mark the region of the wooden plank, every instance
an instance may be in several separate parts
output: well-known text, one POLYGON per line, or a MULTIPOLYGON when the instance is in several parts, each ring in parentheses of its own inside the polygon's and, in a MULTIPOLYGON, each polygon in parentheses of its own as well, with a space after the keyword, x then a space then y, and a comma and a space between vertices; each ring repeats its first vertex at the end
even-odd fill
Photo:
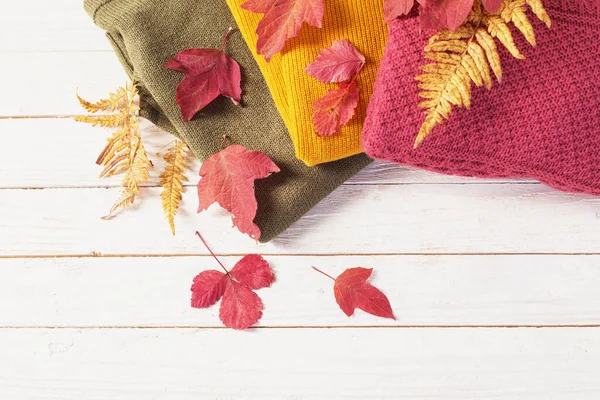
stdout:
POLYGON ((84 113, 77 101, 76 96, 77 90, 83 96, 91 100, 105 96, 110 92, 125 84, 128 79, 117 58, 112 52, 93 52, 59 53, 44 52, 40 53, 10 53, 11 62, 4 65, 3 72, 0 76, 0 86, 4 94, 0 97, 0 117, 35 116, 78 115, 84 113))
POLYGON ((4 210, 1 228, 0 256, 55 255, 74 255, 98 252, 105 254, 161 255, 168 254, 207 254, 193 233, 199 229, 218 253, 246 254, 251 251, 272 254, 302 254, 447 253, 599 253, 600 245, 596 238, 600 229, 600 198, 556 192, 541 185, 472 185, 350 185, 339 188, 275 241, 260 245, 231 227, 231 217, 216 205, 200 215, 196 214, 197 199, 193 190, 186 191, 180 214, 177 219, 178 235, 172 236, 162 214, 158 188, 147 188, 141 192, 141 201, 129 211, 118 215, 108 222, 100 219, 119 196, 119 189, 75 189, 1 190, 0 195, 0 209, 4 210))
POLYGON ((3 5, 3 10, 0 16, 0 52, 32 52, 67 51, 110 50, 110 45, 104 37, 102 30, 94 25, 91 18, 86 14, 83 8, 83 1, 65 0, 54 0, 52 1, 28 1, 8 2, 3 5))
MULTIPOLYGON (((10 133, 4 137, 4 147, 11 149, 20 149, 24 144, 23 137, 27 138, 27 150, 26 155, 21 151, 7 151, 0 159, 0 188, 95 187, 118 187, 122 178, 98 179, 98 173, 102 170, 94 163, 105 142, 105 138, 112 134, 110 129, 95 128, 85 124, 81 124, 68 119, 0 119, 0 131, 10 133)), ((383 162, 376 162, 350 180, 347 184, 380 184, 479 183, 497 183, 510 182, 506 180, 484 180, 448 176, 383 162)), ((157 186, 159 173, 165 165, 156 153, 163 150, 174 139, 171 135, 162 131, 146 121, 142 125, 142 133, 147 152, 156 166, 151 177, 150 186, 157 186)), ((197 184, 200 162, 190 154, 189 160, 188 187, 197 184)))
MULTIPOLYGON (((600 277, 600 256, 338 256, 330 257, 266 256, 278 279, 271 287, 258 291, 265 305, 264 315, 260 323, 261 327, 402 326, 509 326, 600 325, 600 295, 597 288, 600 277), (340 311, 334 299, 332 282, 311 269, 312 264, 335 276, 350 267, 361 266, 374 268, 372 283, 386 293, 395 311, 397 320, 376 318, 358 310, 351 319, 340 311)), ((201 271, 219 267, 211 257, 151 257, 147 258, 108 258, 10 259, 0 260, 0 327, 120 327, 210 327, 221 326, 217 306, 207 310, 195 310, 189 306, 191 280, 201 271)), ((222 262, 231 269, 239 257, 223 257, 222 262)))
POLYGON ((145 400, 252 399, 396 399, 459 400, 469 399, 528 400, 588 400, 600 397, 600 329, 384 329, 350 330, 324 329, 277 329, 246 333, 223 330, 136 329, 114 330, 0 330, 0 355, 11 362, 0 363, 0 391, 10 400, 45 399, 145 400))

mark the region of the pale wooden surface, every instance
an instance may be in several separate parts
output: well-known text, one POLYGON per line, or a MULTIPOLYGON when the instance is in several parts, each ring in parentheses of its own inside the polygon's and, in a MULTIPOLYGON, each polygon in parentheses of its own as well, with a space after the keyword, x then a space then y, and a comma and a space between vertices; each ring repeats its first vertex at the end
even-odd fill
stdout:
MULTIPOLYGON (((382 163, 374 164, 331 195, 277 241, 262 246, 230 229, 230 218, 216 207, 198 216, 194 191, 199 163, 193 161, 176 236, 172 237, 160 211, 156 172, 138 207, 110 221, 99 220, 118 195, 118 180, 98 180, 94 161, 108 131, 77 124, 67 117, 80 113, 74 91, 93 99, 123 84, 127 80, 102 33, 94 27, 77 0, 33 1, 4 4, 0 13, 0 127, 3 149, 0 159, 0 399, 39 399, 419 399, 596 399, 600 398, 600 252, 600 198, 559 193, 532 181, 478 180, 450 177, 382 163), (216 265, 192 233, 199 228, 228 266, 246 252, 264 253, 277 273, 277 284, 260 292, 266 306, 258 329, 245 334, 220 328, 216 309, 201 311, 189 308, 189 287, 194 274, 216 265), (398 321, 382 320, 360 313, 348 320, 335 305, 330 281, 310 269, 313 264, 335 275, 350 266, 375 267, 374 283, 388 294, 398 321)), ((142 130, 151 155, 172 139, 146 123, 142 130)))

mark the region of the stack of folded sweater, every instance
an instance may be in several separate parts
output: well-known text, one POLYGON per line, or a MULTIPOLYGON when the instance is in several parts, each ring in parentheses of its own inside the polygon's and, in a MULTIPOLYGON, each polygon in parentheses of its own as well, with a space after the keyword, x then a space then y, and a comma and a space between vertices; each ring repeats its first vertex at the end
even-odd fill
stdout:
POLYGON ((583 0, 543 0, 555 23, 550 32, 535 25, 538 32, 538 46, 525 63, 502 54, 506 80, 490 92, 477 91, 472 110, 456 110, 453 118, 439 128, 415 151, 411 146, 424 116, 418 108, 417 88, 414 78, 422 61, 422 52, 427 39, 414 16, 397 19, 390 25, 388 45, 388 27, 383 22, 383 0, 325 0, 325 15, 322 29, 304 25, 298 37, 288 40, 283 51, 268 62, 256 52, 257 36, 255 32, 261 16, 242 9, 243 0, 210 1, 194 0, 85 0, 85 8, 97 24, 104 29, 123 65, 140 90, 142 116, 185 141, 198 158, 204 160, 221 149, 223 133, 230 141, 267 154, 281 169, 280 173, 256 182, 256 192, 259 208, 255 221, 262 231, 261 241, 269 241, 283 231, 337 187, 372 161, 363 152, 363 144, 368 156, 446 173, 480 176, 537 178, 560 189, 600 194, 600 152, 594 144, 595 134, 600 133, 600 56, 599 45, 600 7, 583 0), (182 74, 165 68, 164 64, 179 52, 191 48, 217 48, 229 26, 235 27, 224 49, 242 66, 243 101, 241 108, 220 97, 204 109, 190 122, 183 122, 174 96, 182 74), (327 92, 328 86, 307 75, 304 69, 325 48, 340 39, 347 39, 366 57, 366 66, 356 79, 361 93, 355 117, 337 135, 322 137, 315 133, 312 121, 312 103, 327 92))
MULTIPOLYGON (((97 25, 104 29, 126 71, 139 87, 142 106, 141 115, 185 141, 198 158, 204 160, 221 149, 224 133, 230 141, 267 154, 282 171, 266 179, 257 180, 255 190, 259 207, 255 221, 261 230, 261 241, 269 241, 286 229, 332 191, 371 162, 360 150, 361 130, 369 94, 372 90, 378 63, 383 53, 386 29, 381 22, 383 13, 379 0, 329 0, 330 29, 318 32, 304 30, 298 40, 306 43, 298 52, 288 52, 290 60, 271 60, 271 75, 265 70, 264 78, 249 46, 239 32, 230 34, 225 51, 241 65, 243 98, 241 107, 236 106, 228 99, 221 97, 202 110, 192 121, 184 123, 175 100, 177 86, 181 80, 181 73, 164 68, 164 64, 182 50, 193 48, 218 48, 228 28, 238 26, 225 2, 194 0, 85 0, 85 8, 97 25), (356 45, 370 57, 371 65, 361 77, 361 85, 364 89, 358 116, 342 135, 331 138, 315 139, 310 118, 306 121, 314 97, 323 94, 303 71, 306 66, 327 43, 338 35, 351 35, 354 29, 336 16, 336 8, 354 19, 354 25, 364 25, 356 36, 356 45), (295 157, 294 143, 304 159, 306 164, 295 157), (313 35, 320 38, 319 43, 311 44, 313 35), (284 76, 289 86, 280 81, 284 76)), ((239 30, 249 37, 256 27, 255 16, 244 10, 236 15, 241 23, 239 30)))

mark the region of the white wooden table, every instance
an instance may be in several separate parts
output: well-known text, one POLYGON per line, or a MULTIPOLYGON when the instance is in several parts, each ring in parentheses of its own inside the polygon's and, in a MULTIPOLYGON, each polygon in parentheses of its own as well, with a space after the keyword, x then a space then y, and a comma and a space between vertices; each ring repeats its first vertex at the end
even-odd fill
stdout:
MULTIPOLYGON (((195 214, 198 163, 193 166, 175 238, 170 233, 159 204, 156 172, 139 205, 110 221, 99 220, 119 194, 118 180, 98 180, 94 161, 109 132, 73 122, 70 117, 80 113, 75 91, 92 100, 125 83, 126 77, 103 36, 84 13, 80 0, 3 2, 0 11, 0 125, 2 153, 0 160, 0 399, 121 399, 125 400, 270 399, 518 399, 531 400, 600 399, 600 199, 560 193, 531 181, 490 181, 455 178, 377 163, 343 186, 274 243, 259 246, 230 227, 230 218, 215 206, 203 215, 195 214), (277 284, 260 291, 266 310, 258 328, 245 334, 221 328, 216 309, 196 310, 189 307, 190 283, 199 271, 217 267, 193 233, 198 228, 228 266, 250 251, 265 255, 277 272, 277 284), (334 275, 351 266, 375 267, 374 283, 389 296, 398 321, 377 319, 361 312, 349 319, 336 307, 330 281, 310 269, 313 264, 334 275)), ((172 139, 147 123, 142 130, 152 154, 172 139)))

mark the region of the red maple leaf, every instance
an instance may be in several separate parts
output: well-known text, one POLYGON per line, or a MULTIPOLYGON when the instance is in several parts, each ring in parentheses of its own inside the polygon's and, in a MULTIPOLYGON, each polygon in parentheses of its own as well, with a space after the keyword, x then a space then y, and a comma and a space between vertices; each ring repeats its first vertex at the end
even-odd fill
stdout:
POLYGON ((345 125, 351 120, 355 113, 355 110, 358 104, 360 91, 355 80, 348 83, 343 83, 336 89, 332 89, 324 96, 313 103, 313 122, 316 132, 321 136, 330 136, 338 132, 341 126, 345 125))
POLYGON ((502 0, 482 0, 483 6, 485 7, 486 11, 492 14, 495 14, 498 10, 502 3, 502 0))
POLYGON ((255 197, 254 186, 254 180, 268 177, 272 173, 281 171, 266 154, 256 151, 248 151, 243 145, 231 145, 212 156, 202 164, 200 171, 201 179, 198 184, 199 207, 198 213, 207 209, 215 202, 232 214, 234 224, 242 233, 247 234, 256 240, 260 239, 260 229, 253 221, 256 215, 258 205, 255 197))
POLYGON ((265 14, 258 25, 256 32, 258 36, 257 47, 257 53, 263 55, 268 62, 276 54, 282 50, 286 41, 291 38, 298 36, 304 22, 316 27, 321 27, 324 14, 324 0, 247 0, 241 7, 252 12, 265 14))
POLYGON ((229 272, 208 246, 200 234, 196 233, 211 254, 226 273, 215 270, 204 271, 195 277, 191 289, 192 293, 191 306, 195 308, 208 308, 215 304, 222 298, 219 314, 220 319, 226 327, 241 330, 248 329, 257 323, 262 316, 263 304, 260 298, 253 290, 269 287, 275 280, 274 274, 267 261, 260 256, 253 254, 244 256, 229 272))
POLYGON ((335 281, 334 286, 334 294, 337 302, 343 312, 348 316, 352 316, 357 308, 362 310, 370 314, 381 317, 395 319, 390 303, 386 296, 378 289, 366 282, 372 273, 373 269, 361 268, 350 268, 345 271, 335 279, 335 278, 314 267, 312 268, 335 281))
POLYGON ((166 68, 182 72, 186 75, 177 88, 176 95, 176 102, 180 107, 184 121, 190 121, 195 114, 221 95, 231 98, 232 102, 237 106, 241 100, 241 73, 239 64, 223 51, 230 29, 222 42, 222 49, 189 49, 179 53, 165 64, 166 68))
POLYGON ((315 60, 306 67, 305 72, 316 79, 324 83, 338 83, 354 79, 361 70, 365 64, 365 57, 346 39, 341 40, 335 40, 331 46, 321 51, 315 60))
POLYGON ((408 15, 412 9, 414 5, 414 0, 385 0, 384 7, 384 22, 388 23, 397 18, 403 15, 408 15))
POLYGON ((454 31, 464 23, 472 9, 474 0, 419 0, 420 6, 420 20, 422 28, 437 31, 441 29, 449 29, 454 31))

